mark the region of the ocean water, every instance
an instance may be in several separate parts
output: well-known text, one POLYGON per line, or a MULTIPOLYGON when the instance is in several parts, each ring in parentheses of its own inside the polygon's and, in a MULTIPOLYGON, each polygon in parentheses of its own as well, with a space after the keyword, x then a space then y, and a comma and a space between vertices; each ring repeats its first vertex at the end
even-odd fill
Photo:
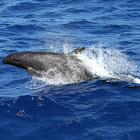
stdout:
MULTIPOLYGON (((27 139, 34 140, 140 140, 140 61, 140 49, 139 45, 140 39, 140 2, 137 0, 120 0, 116 1, 112 0, 91 0, 87 1, 83 0, 70 0, 66 1, 60 0, 17 0, 11 1, 5 0, 1 0, 0 5, 0 77, 0 140, 23 140, 27 139), (76 56, 82 61, 84 65, 93 75, 97 75, 98 78, 96 78, 80 82, 76 81, 77 76, 68 77, 65 79, 60 75, 53 79, 46 77, 40 78, 29 75, 26 70, 2 63, 2 59, 6 56, 12 53, 26 51, 33 51, 52 52, 65 53, 73 50, 80 46, 87 47, 82 53, 76 56)), ((74 66, 70 62, 69 66, 74 66)))

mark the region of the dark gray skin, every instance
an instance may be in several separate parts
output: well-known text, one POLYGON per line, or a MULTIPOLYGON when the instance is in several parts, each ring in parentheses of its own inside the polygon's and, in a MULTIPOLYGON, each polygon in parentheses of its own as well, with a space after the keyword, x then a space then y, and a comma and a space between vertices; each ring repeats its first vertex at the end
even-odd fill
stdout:
MULTIPOLYGON (((67 54, 62 53, 44 52, 26 52, 14 53, 9 55, 2 59, 4 64, 8 64, 21 68, 26 69, 27 72, 32 75, 37 76, 42 76, 42 72, 46 72, 52 68, 56 68, 56 72, 61 72, 64 76, 68 74, 77 74, 79 78, 79 81, 83 81, 85 80, 92 79, 93 77, 93 76, 82 64, 82 62, 73 54, 82 53, 80 52, 86 48, 83 47, 79 47, 72 52, 67 54), (74 69, 69 67, 69 61, 72 62, 73 66, 77 66, 75 67, 81 70, 81 72, 80 73, 74 69)), ((51 77, 52 76, 56 76, 54 72, 50 72, 51 77)))

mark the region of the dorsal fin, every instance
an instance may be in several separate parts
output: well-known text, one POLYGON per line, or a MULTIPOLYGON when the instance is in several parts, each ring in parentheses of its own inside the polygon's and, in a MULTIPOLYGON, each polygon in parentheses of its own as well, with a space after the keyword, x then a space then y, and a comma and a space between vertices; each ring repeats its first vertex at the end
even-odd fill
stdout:
POLYGON ((77 54, 82 52, 85 48, 86 47, 78 47, 78 48, 71 52, 70 54, 77 54))

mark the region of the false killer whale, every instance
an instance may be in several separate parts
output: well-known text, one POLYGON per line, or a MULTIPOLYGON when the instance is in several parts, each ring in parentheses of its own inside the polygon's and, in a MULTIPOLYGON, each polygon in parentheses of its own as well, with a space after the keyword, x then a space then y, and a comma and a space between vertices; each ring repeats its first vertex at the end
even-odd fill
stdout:
POLYGON ((32 75, 37 76, 42 76, 47 73, 47 77, 48 75, 50 78, 54 76, 58 73, 60 73, 64 76, 68 76, 69 78, 73 75, 76 75, 74 76, 78 77, 78 81, 82 81, 90 79, 94 78, 93 77, 93 76, 87 69, 84 65, 83 62, 76 57, 76 54, 80 53, 86 48, 84 47, 78 47, 78 48, 71 52, 67 53, 63 53, 45 52, 24 52, 14 53, 7 56, 3 58, 3 62, 4 64, 8 64, 21 68, 26 69, 27 72, 32 75))

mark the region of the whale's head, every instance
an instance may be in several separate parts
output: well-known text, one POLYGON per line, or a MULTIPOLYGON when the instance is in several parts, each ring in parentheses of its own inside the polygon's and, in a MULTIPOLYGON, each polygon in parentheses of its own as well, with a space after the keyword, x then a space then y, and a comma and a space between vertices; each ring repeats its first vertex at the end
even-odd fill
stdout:
POLYGON ((3 58, 2 62, 5 64, 9 64, 20 68, 26 68, 23 62, 23 57, 21 53, 14 53, 12 54, 11 54, 3 58))

